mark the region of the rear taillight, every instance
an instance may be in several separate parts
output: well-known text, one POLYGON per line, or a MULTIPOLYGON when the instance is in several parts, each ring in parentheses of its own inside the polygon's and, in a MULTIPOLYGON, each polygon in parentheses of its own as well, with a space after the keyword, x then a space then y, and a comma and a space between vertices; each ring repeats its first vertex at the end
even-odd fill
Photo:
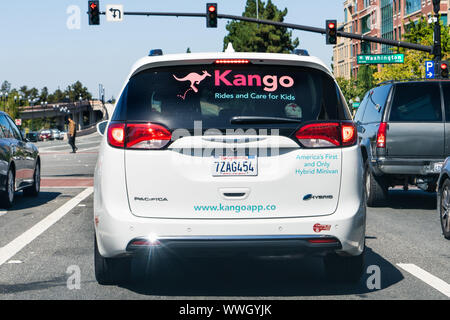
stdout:
POLYGON ((387 123, 385 122, 381 122, 383 123, 380 123, 377 134, 377 145, 376 143, 377 148, 386 148, 386 139, 387 127, 387 123))
POLYGON ((169 130, 164 127, 160 125, 149 123, 144 124, 127 124, 126 129, 126 148, 141 149, 158 149, 162 148, 170 142, 171 138, 171 134, 169 130))
POLYGON ((108 127, 107 136, 108 143, 112 146, 117 147, 124 147, 125 139, 125 124, 121 123, 110 123, 108 127))
POLYGON ((121 148, 140 149, 160 149, 167 145, 171 139, 171 134, 169 130, 160 125, 150 123, 138 124, 111 123, 108 128, 107 139, 108 137, 108 143, 112 146, 121 148))
POLYGON ((308 148, 337 147, 342 146, 350 146, 355 144, 357 139, 356 127, 353 123, 325 122, 321 123, 314 123, 305 125, 298 130, 295 135, 296 137, 302 145, 308 148))

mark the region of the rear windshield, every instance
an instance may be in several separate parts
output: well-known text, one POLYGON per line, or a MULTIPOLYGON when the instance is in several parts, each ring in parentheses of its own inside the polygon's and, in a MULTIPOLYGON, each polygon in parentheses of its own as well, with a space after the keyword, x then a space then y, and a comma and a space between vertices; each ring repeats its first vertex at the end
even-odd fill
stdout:
POLYGON ((440 92, 439 83, 406 83, 404 84, 398 84, 396 87, 390 114, 390 121, 395 122, 419 122, 428 121, 426 122, 442 121, 442 114, 440 92))
POLYGON ((301 121, 322 120, 346 120, 351 118, 333 79, 322 71, 303 67, 256 65, 191 65, 149 69, 133 76, 123 92, 113 116, 111 120, 124 121, 146 121, 163 124, 170 129, 183 128, 194 129, 194 121, 202 121, 203 128, 233 128, 237 126, 230 123, 231 118, 237 116, 277 117, 293 119, 301 121))

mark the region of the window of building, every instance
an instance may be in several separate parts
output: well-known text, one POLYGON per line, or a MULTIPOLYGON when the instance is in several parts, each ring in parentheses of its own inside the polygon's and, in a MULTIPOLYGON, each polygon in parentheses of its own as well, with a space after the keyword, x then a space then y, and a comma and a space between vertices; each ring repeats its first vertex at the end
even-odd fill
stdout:
POLYGON ((405 14, 408 15, 417 11, 421 9, 421 0, 405 0, 405 14))
POLYGON ((361 20, 361 31, 363 34, 369 32, 370 32, 371 28, 371 22, 370 15, 365 15, 361 20))
MULTIPOLYGON (((393 1, 391 0, 381 0, 381 32, 382 38, 393 40, 394 35, 393 32, 393 1)), ((391 49, 390 51, 391 46, 385 45, 383 43, 382 48, 382 53, 392 53, 391 49)))
POLYGON ((369 42, 362 42, 361 45, 361 53, 364 54, 370 54, 371 52, 371 46, 369 42))

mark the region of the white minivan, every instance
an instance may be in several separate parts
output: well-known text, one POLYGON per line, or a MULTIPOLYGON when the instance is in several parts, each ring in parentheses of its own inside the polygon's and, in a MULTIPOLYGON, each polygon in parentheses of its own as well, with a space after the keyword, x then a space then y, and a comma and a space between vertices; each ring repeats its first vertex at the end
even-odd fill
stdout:
POLYGON ((366 211, 362 159, 352 118, 342 94, 330 70, 318 58, 289 54, 249 53, 217 53, 180 54, 144 57, 136 63, 125 83, 108 125, 97 126, 103 136, 95 172, 94 213, 95 237, 95 274, 100 285, 117 283, 130 273, 130 266, 137 258, 148 262, 159 257, 156 251, 179 257, 252 255, 259 256, 283 256, 309 254, 323 256, 326 274, 336 280, 359 281, 364 265, 366 211))

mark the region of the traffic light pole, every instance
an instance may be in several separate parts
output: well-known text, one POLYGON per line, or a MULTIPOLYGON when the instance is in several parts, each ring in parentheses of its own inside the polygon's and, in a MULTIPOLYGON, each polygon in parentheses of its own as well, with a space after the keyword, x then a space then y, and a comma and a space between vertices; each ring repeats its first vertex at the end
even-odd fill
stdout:
POLYGON ((442 57, 441 36, 441 31, 439 17, 440 4, 440 0, 433 0, 433 7, 435 15, 434 31, 433 38, 433 50, 432 54, 434 55, 435 59, 436 63, 437 62, 441 61, 442 57))
MULTIPOLYGON (((337 36, 342 37, 365 41, 383 44, 393 46, 416 50, 434 54, 437 59, 436 54, 432 46, 428 46, 406 42, 380 38, 358 34, 337 31, 337 36)), ((217 18, 250 22, 259 24, 263 24, 276 26, 317 33, 326 34, 326 29, 302 25, 266 20, 262 20, 254 18, 239 16, 224 14, 217 14, 217 18)), ((202 17, 206 18, 207 14, 205 13, 190 13, 156 12, 124 12, 123 15, 138 16, 162 16, 185 17, 202 17)), ((105 12, 100 12, 100 14, 105 14, 105 12)))

